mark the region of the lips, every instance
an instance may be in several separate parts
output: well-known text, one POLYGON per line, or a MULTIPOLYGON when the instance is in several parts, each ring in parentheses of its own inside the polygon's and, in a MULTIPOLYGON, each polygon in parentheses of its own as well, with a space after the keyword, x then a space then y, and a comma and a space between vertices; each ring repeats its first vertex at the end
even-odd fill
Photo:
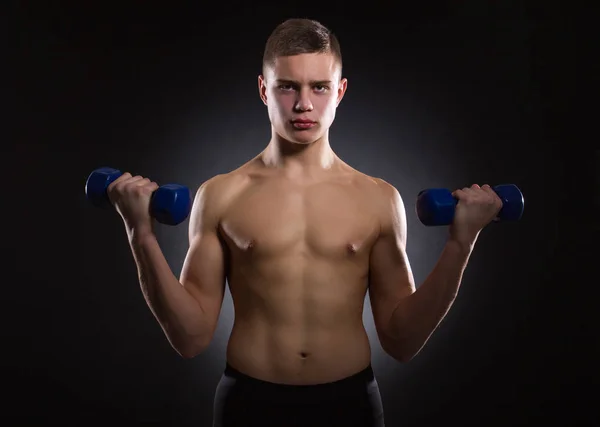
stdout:
POLYGON ((295 129, 304 130, 313 128, 316 124, 316 122, 309 120, 302 119, 298 119, 296 120, 292 120, 292 124, 295 129))

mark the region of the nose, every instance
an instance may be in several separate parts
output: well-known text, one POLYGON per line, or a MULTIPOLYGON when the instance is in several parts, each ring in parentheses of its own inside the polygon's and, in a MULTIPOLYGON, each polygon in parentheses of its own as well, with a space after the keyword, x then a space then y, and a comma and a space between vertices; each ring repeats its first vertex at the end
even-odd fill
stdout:
POLYGON ((313 111, 313 106, 309 94, 310 92, 306 90, 301 90, 298 94, 298 98, 295 103, 294 108, 296 112, 302 112, 313 111))

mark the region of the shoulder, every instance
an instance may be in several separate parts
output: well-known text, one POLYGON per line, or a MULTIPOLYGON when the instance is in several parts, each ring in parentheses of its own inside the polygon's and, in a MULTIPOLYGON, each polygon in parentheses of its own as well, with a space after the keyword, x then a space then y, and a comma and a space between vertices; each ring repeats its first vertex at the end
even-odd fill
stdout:
POLYGON ((210 223, 212 226, 217 227, 225 211, 235 197, 244 188, 249 180, 247 174, 242 173, 239 169, 229 172, 215 175, 200 184, 196 191, 191 212, 190 225, 190 231, 199 229, 200 225, 210 223))
POLYGON ((246 188, 251 181, 252 173, 254 159, 244 164, 233 170, 215 175, 200 184, 196 192, 196 199, 200 203, 210 203, 216 207, 223 207, 231 202, 231 200, 245 188, 246 188))
POLYGON ((380 178, 373 178, 376 184, 379 191, 378 195, 385 208, 390 209, 394 212, 399 209, 404 210, 404 202, 399 190, 395 186, 388 182, 380 178))
POLYGON ((374 210, 376 215, 379 219, 382 232, 393 231, 405 228, 406 220, 406 208, 401 194, 397 187, 384 179, 379 177, 370 176, 359 172, 357 178, 361 181, 361 186, 374 210))
POLYGON ((400 209, 404 209, 403 200, 399 190, 392 184, 382 178, 368 175, 359 171, 353 170, 354 180, 355 184, 360 187, 365 194, 369 196, 371 203, 384 211, 400 209))
POLYGON ((218 174, 201 183, 196 192, 196 199, 200 201, 209 201, 215 203, 219 203, 224 201, 238 188, 242 186, 244 181, 243 176, 235 171, 226 173, 218 174))

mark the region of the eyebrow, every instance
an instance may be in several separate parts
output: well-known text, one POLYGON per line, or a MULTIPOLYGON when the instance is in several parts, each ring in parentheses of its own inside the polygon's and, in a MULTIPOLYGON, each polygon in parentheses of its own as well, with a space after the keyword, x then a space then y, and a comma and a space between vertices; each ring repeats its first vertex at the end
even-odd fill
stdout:
MULTIPOLYGON (((312 85, 325 84, 332 84, 331 80, 311 80, 309 83, 312 85)), ((296 81, 288 79, 276 79, 276 83, 280 84, 283 83, 290 83, 294 84, 299 85, 300 83, 296 81)))

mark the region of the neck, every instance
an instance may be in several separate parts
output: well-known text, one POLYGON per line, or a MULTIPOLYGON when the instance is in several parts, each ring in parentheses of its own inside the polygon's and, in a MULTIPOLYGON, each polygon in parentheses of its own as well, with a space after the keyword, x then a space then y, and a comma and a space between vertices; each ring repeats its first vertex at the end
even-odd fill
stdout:
POLYGON ((293 143, 283 138, 273 131, 271 140, 265 149, 261 154, 261 158, 266 166, 284 169, 288 172, 297 173, 314 172, 331 168, 336 157, 330 145, 327 133, 314 142, 305 144, 293 143))

